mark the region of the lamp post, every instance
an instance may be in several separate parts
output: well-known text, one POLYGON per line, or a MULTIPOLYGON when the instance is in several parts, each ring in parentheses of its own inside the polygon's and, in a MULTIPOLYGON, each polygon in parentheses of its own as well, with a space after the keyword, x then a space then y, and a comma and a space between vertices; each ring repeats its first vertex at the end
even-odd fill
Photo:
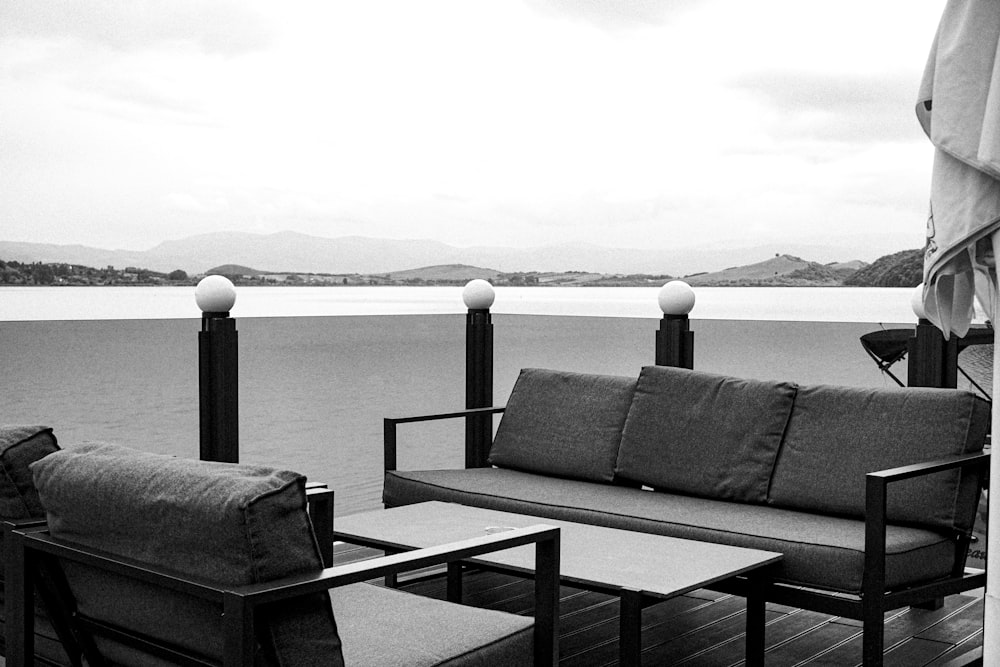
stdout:
POLYGON ((236 294, 233 284, 223 276, 211 275, 200 281, 195 291, 195 300, 202 313, 202 328, 199 334, 200 455, 201 460, 239 463, 238 419, 238 387, 237 332, 234 319, 228 314, 235 302, 236 294))
MULTIPOLYGON (((491 407, 493 399, 493 327, 489 308, 495 300, 494 288, 487 280, 475 279, 466 284, 462 294, 463 301, 468 309, 466 321, 466 408, 491 407)), ((465 436, 466 445, 465 458, 466 468, 486 467, 489 449, 492 441, 492 418, 489 414, 466 417, 465 436)))
POLYGON ((663 313, 659 329, 656 333, 656 348, 655 365, 693 369, 694 336, 690 329, 688 313, 693 309, 696 300, 694 292, 686 282, 675 280, 664 284, 658 294, 658 303, 663 313))
POLYGON ((941 331, 926 318, 922 300, 923 284, 919 284, 913 291, 911 297, 911 306, 918 319, 914 336, 908 342, 908 351, 907 386, 912 387, 956 388, 958 373, 958 337, 952 336, 946 341, 941 331))

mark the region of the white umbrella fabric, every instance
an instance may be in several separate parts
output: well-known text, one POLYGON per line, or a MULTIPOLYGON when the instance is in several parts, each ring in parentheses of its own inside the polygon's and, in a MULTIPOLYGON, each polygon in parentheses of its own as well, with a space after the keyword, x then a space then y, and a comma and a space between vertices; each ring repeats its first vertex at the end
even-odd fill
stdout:
MULTIPOLYGON (((976 296, 991 319, 999 312, 996 265, 993 248, 1000 248, 1000 34, 1000 5, 994 0, 949 0, 943 13, 922 80, 917 105, 917 117, 935 147, 924 271, 924 307, 927 317, 946 335, 965 336, 973 317, 976 296)), ((995 455, 991 459, 992 491, 990 497, 987 555, 983 665, 1000 665, 1000 525, 996 519, 1000 494, 1000 462, 995 455)), ((993 397, 1000 396, 1000 355, 994 355, 993 397)), ((992 433, 1000 434, 1000 410, 993 410, 992 433)))

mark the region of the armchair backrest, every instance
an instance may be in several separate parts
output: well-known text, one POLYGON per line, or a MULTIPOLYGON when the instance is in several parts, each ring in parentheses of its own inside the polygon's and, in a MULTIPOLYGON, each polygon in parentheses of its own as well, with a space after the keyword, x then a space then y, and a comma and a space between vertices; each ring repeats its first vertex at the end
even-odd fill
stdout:
MULTIPOLYGON (((32 465, 35 483, 46 512, 52 538, 168 570, 217 587, 233 587, 322 571, 323 563, 306 511, 305 478, 295 473, 258 466, 211 463, 151 454, 113 445, 93 444, 62 450, 32 465)), ((62 568, 80 614, 166 642, 179 640, 180 650, 212 660, 221 660, 224 650, 222 623, 218 605, 189 594, 110 574, 79 563, 65 562, 62 568)), ((258 622, 258 664, 307 664, 320 658, 326 663, 340 657, 340 642, 327 596, 320 593, 292 604, 276 605, 258 622)), ((107 660, 126 665, 158 664, 154 658, 133 645, 97 634, 96 647, 107 660)))

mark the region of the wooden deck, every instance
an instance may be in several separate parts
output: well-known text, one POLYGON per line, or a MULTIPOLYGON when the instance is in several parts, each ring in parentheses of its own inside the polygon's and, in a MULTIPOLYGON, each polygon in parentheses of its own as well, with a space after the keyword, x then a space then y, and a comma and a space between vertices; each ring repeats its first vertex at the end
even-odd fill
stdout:
MULTIPOLYGON (((723 666, 742 665, 744 646, 743 634, 745 609, 743 599, 706 590, 701 590, 649 607, 643 612, 643 661, 645 665, 723 666)), ((885 665, 903 667, 939 667, 982 644, 983 604, 982 591, 947 598, 944 607, 934 611, 904 608, 886 614, 885 665)), ((767 666, 849 666, 861 664, 861 629, 858 621, 777 605, 767 604, 767 666)), ((565 586, 561 591, 560 626, 560 665, 567 667, 617 665, 618 599, 565 586)), ((532 584, 524 579, 490 572, 472 572, 465 577, 465 603, 523 614, 532 612, 532 584)), ((402 584, 414 593, 444 598, 444 577, 429 572, 402 584)), ((378 551, 337 543, 334 562, 339 564, 381 555, 378 551)))

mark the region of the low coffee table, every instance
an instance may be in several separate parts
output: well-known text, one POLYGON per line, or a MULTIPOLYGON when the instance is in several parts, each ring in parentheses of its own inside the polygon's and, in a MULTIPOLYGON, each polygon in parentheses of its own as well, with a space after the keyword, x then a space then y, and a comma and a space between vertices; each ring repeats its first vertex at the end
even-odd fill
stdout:
MULTIPOLYGON (((783 554, 693 541, 434 501, 336 518, 333 537, 338 540, 393 552, 439 545, 509 528, 524 527, 541 523, 561 527, 560 582, 620 597, 620 665, 639 665, 641 660, 641 613, 644 605, 680 595, 740 575, 747 576, 746 665, 764 665, 764 598, 759 588, 767 581, 767 567, 780 561, 783 554)), ((523 547, 495 553, 476 562, 515 573, 533 574, 534 551, 523 547)), ((459 570, 449 571, 449 597, 460 597, 459 570)))

